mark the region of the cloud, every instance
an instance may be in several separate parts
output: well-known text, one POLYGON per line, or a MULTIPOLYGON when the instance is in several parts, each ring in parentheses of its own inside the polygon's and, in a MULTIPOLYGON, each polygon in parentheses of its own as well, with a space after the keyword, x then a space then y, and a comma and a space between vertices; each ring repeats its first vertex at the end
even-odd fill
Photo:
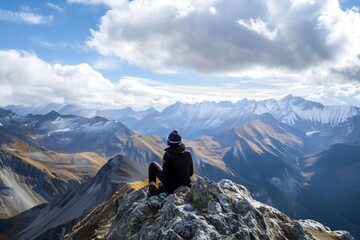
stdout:
MULTIPOLYGON (((221 76, 244 76, 244 72, 255 72, 260 69, 265 73, 274 69, 278 72, 300 72, 319 67, 331 72, 327 67, 332 64, 334 69, 344 63, 351 64, 345 67, 351 67, 360 54, 360 18, 359 13, 355 8, 342 11, 337 0, 312 1, 302 0, 255 0, 250 2, 246 0, 230 0, 226 1, 214 0, 204 1, 198 0, 151 1, 145 0, 133 0, 116 6, 109 4, 112 8, 101 19, 98 29, 92 30, 88 45, 104 55, 114 55, 135 65, 148 69, 160 72, 172 72, 193 71, 205 74, 213 74, 221 76)), ((94 2, 77 0, 76 2, 94 2)))
POLYGON ((262 35, 270 40, 274 40, 276 38, 277 34, 277 29, 272 30, 268 28, 266 23, 265 23, 260 19, 255 20, 251 18, 247 21, 243 20, 244 19, 239 19, 237 22, 242 26, 243 26, 251 31, 252 31, 261 35, 262 35))
POLYGON ((53 21, 53 17, 52 15, 46 16, 37 14, 32 12, 29 8, 25 7, 23 7, 21 11, 17 12, 10 11, 8 10, 4 10, 0 9, 0 20, 18 22, 24 23, 37 25, 40 24, 48 24, 53 21))
POLYGON ((59 12, 65 12, 65 9, 62 8, 58 5, 51 3, 52 2, 47 2, 46 5, 47 6, 50 8, 51 8, 59 12))
POLYGON ((74 103, 105 108, 114 107, 119 108, 129 106, 137 108, 146 108, 151 106, 161 108, 176 101, 188 97, 190 99, 199 98, 201 94, 197 91, 197 96, 190 96, 194 93, 183 95, 181 90, 176 91, 172 91, 170 87, 162 85, 150 80, 130 77, 125 77, 114 83, 107 79, 87 64, 71 65, 50 64, 40 59, 33 53, 24 51, 10 50, 0 50, 0 86, 0 105, 16 104, 37 105, 51 103, 74 103))
POLYGON ((35 105, 52 102, 59 103, 71 103, 97 104, 101 105, 106 104, 113 104, 116 86, 96 71, 86 64, 81 64, 73 66, 68 64, 64 66, 59 64, 51 65, 45 62, 32 53, 12 50, 0 51, 0 83, 2 87, 0 91, 0 100, 2 104, 31 104, 35 105))
MULTIPOLYGON (((193 103, 205 101, 222 101, 226 100, 234 102, 244 98, 256 99, 258 100, 281 97, 290 93, 322 102, 336 104, 343 103, 352 104, 360 106, 360 82, 338 84, 334 78, 321 85, 311 81, 295 82, 299 75, 287 75, 283 78, 275 78, 271 76, 258 76, 254 78, 235 79, 231 82, 212 87, 196 86, 177 85, 146 79, 126 76, 115 82, 108 80, 100 73, 87 64, 70 65, 50 64, 44 61, 31 52, 12 50, 0 50, 0 102, 0 106, 12 104, 38 105, 52 103, 58 103, 81 104, 89 107, 108 108, 121 108, 129 106, 140 109, 151 107, 161 109, 177 101, 188 103, 193 103)), ((309 76, 303 75, 304 79, 308 79, 314 73, 308 72, 309 76)), ((321 73, 316 78, 322 79, 321 73)))

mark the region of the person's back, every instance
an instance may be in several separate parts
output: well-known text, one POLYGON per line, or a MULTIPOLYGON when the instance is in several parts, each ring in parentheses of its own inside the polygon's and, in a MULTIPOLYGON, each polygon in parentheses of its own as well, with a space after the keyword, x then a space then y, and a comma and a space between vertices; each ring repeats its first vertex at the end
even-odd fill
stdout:
POLYGON ((173 130, 168 137, 167 143, 169 147, 165 149, 165 153, 163 157, 163 168, 157 162, 152 162, 149 167, 149 195, 153 195, 156 194, 157 186, 156 181, 156 177, 160 180, 167 193, 170 194, 174 192, 174 190, 181 186, 186 186, 190 187, 191 182, 190 178, 193 174, 193 166, 192 157, 190 152, 185 150, 185 146, 182 142, 181 137, 177 130, 173 130))
POLYGON ((193 174, 193 166, 191 154, 190 152, 185 150, 185 146, 182 144, 180 144, 175 146, 171 146, 165 149, 165 153, 163 159, 164 160, 163 167, 164 181, 163 185, 168 192, 171 193, 176 189, 181 186, 190 186, 191 180, 190 178, 193 174))

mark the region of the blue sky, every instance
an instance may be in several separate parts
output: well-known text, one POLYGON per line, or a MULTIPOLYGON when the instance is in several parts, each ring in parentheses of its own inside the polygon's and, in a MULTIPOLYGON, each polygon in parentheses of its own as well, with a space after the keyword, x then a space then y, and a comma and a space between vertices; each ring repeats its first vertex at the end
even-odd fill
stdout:
POLYGON ((121 108, 127 106, 138 108, 156 107, 161 108, 176 101, 197 102, 205 100, 218 101, 225 100, 236 101, 243 98, 258 99, 279 98, 289 94, 297 95, 328 104, 343 104, 360 105, 360 28, 359 1, 351 0, 293 0, 265 1, 227 0, 192 1, 188 0, 161 1, 135 0, 130 2, 123 0, 70 0, 66 1, 1 1, 0 6, 0 106, 11 104, 22 104, 37 105, 51 102, 64 103, 74 103, 92 106, 121 108))

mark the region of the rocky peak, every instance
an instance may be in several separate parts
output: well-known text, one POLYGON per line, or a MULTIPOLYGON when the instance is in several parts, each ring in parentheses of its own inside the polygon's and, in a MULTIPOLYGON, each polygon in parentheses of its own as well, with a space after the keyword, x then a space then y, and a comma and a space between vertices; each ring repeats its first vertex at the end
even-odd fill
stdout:
POLYGON ((332 231, 321 224, 312 220, 292 220, 284 214, 277 210, 254 200, 245 188, 228 180, 223 180, 217 183, 200 178, 189 188, 183 186, 167 197, 161 195, 148 198, 146 194, 146 187, 133 192, 129 191, 129 184, 121 188, 112 198, 95 209, 72 229, 65 239, 198 239, 345 239, 354 239, 347 231, 332 231))

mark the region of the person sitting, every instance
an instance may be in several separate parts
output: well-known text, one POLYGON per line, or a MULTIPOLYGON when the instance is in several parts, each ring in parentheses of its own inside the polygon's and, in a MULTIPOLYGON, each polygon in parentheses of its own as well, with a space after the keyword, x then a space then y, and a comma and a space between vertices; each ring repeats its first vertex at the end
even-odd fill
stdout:
POLYGON ((149 166, 149 196, 151 196, 159 194, 159 185, 155 182, 157 177, 161 182, 162 186, 167 194, 172 194, 174 190, 181 186, 186 186, 190 187, 191 180, 190 178, 193 174, 193 163, 191 153, 185 149, 185 145, 182 143, 182 139, 178 131, 179 130, 174 129, 169 135, 167 141, 168 146, 165 150, 163 158, 163 164, 162 168, 157 162, 152 162, 149 166))

